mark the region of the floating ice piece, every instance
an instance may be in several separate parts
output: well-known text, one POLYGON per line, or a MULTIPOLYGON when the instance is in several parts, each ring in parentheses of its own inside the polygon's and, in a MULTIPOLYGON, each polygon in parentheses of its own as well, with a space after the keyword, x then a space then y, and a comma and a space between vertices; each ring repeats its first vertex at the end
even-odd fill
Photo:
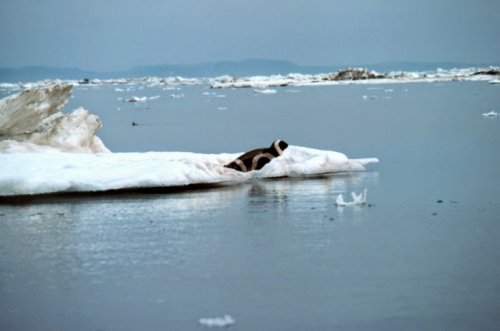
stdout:
POLYGON ((492 110, 493 111, 491 111, 487 113, 483 113, 482 116, 487 117, 494 117, 498 116, 498 113, 492 110))
MULTIPOLYGON (((0 152, 14 153, 31 152, 62 151, 76 153, 87 153, 110 152, 96 135, 101 127, 100 119, 83 108, 79 108, 70 113, 63 114, 59 111, 64 105, 71 94, 72 85, 64 83, 59 83, 40 87, 32 87, 19 94, 12 95, 0 100, 0 152)), ((10 171, 15 174, 15 168, 10 171)))
POLYGON ((367 189, 364 189, 364 191, 358 195, 354 192, 350 192, 353 200, 349 202, 345 202, 341 193, 337 196, 335 205, 342 207, 360 205, 365 205, 367 202, 367 189))
POLYGON ((176 99, 185 97, 184 96, 184 94, 171 94, 170 97, 176 99))
POLYGON ((149 96, 149 100, 155 100, 160 98, 160 96, 158 95, 150 97, 149 96))
POLYGON ((82 154, 54 152, 48 153, 0 153, 0 196, 74 192, 100 192, 112 190, 135 189, 160 187, 165 188, 182 187, 201 184, 236 183, 259 178, 298 177, 339 172, 353 172, 365 170, 365 165, 378 162, 376 158, 362 159, 349 159, 345 154, 290 145, 280 157, 274 159, 260 170, 244 173, 223 167, 242 153, 206 154, 181 152, 115 153, 82 154))
POLYGON ((71 94, 72 85, 66 84, 50 84, 43 87, 31 87, 20 93, 9 96, 0 100, 0 136, 16 135, 30 133, 36 130, 46 118, 58 112, 66 103, 71 94))
POLYGON ((254 92, 260 94, 275 94, 278 92, 274 89, 255 89, 254 92))
POLYGON ((489 83, 490 84, 500 84, 500 79, 492 79, 494 80, 490 80, 489 83))
POLYGON ((235 323, 235 320, 229 315, 224 315, 223 317, 207 318, 200 318, 199 320, 199 324, 200 324, 207 327, 219 327, 224 328, 222 327, 227 327, 235 323))
POLYGON ((147 101, 147 97, 146 96, 142 97, 138 97, 134 96, 131 98, 123 100, 126 102, 143 102, 147 101))

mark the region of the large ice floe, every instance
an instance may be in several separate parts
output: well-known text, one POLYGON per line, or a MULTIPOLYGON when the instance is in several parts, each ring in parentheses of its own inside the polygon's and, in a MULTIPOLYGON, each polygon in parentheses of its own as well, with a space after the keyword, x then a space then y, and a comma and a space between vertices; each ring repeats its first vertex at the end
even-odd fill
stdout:
POLYGON ((0 196, 34 195, 41 194, 77 192, 99 192, 113 190, 130 190, 148 188, 180 188, 200 184, 225 184, 236 183, 256 178, 268 178, 294 176, 304 176, 338 172, 363 171, 367 164, 379 162, 376 158, 352 159, 341 153, 296 146, 289 146, 280 157, 274 159, 261 170, 244 173, 223 167, 242 153, 205 154, 181 152, 111 153, 96 135, 101 125, 99 118, 80 107, 67 115, 59 112, 71 94, 71 85, 60 83, 40 87, 32 87, 23 92, 0 100, 0 196))

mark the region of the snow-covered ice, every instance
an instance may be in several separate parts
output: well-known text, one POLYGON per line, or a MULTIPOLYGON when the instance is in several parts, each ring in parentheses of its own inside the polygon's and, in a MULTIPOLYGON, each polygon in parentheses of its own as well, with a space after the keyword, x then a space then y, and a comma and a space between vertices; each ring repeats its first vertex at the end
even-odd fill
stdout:
POLYGON ((93 154, 54 152, 38 153, 8 153, 0 154, 0 196, 41 194, 63 192, 93 192, 122 189, 134 189, 158 187, 180 187, 196 184, 208 184, 240 182, 258 178, 292 177, 340 172, 363 171, 367 164, 379 162, 376 158, 362 159, 348 159, 345 154, 296 146, 289 146, 280 157, 274 159, 261 170, 244 173, 223 167, 242 153, 206 154, 182 152, 116 153, 99 153, 93 154))

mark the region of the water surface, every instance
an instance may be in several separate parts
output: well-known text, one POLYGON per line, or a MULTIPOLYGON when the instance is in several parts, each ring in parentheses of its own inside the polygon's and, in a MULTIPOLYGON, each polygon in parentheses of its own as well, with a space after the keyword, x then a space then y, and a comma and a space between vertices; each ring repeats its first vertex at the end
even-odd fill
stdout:
POLYGON ((377 156, 381 162, 362 173, 261 181, 174 193, 83 196, 58 196, 0 204, 0 329, 10 330, 199 330, 198 318, 229 316, 235 318, 234 330, 496 330, 500 327, 498 289, 500 285, 500 220, 499 189, 500 139, 498 118, 483 118, 480 114, 498 109, 500 98, 498 87, 481 82, 454 82, 443 84, 416 84, 279 88, 276 95, 256 95, 252 89, 213 90, 201 85, 166 91, 158 86, 124 92, 115 91, 116 86, 77 87, 66 110, 82 106, 99 115, 105 124, 99 137, 115 152, 148 151, 238 152, 266 145, 280 137, 291 144, 343 152, 352 158, 377 156), (347 201, 351 191, 358 193, 367 188, 369 205, 339 208, 334 203, 340 192, 347 201), (116 99, 134 96, 161 96, 145 103, 126 103, 116 99), (131 126, 132 120, 143 125, 131 126))

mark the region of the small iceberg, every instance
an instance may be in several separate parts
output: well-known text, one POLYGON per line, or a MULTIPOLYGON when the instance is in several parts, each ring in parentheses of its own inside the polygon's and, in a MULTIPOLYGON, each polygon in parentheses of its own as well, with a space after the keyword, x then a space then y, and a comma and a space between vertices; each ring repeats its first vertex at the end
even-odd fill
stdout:
POLYGON ((254 92, 258 94, 275 94, 278 92, 274 89, 254 89, 254 92))
POLYGON ((335 205, 339 207, 353 206, 360 205, 366 205, 367 203, 367 189, 364 189, 364 191, 358 195, 354 192, 351 192, 352 201, 348 202, 344 201, 342 193, 337 196, 335 205))
POLYGON ((483 113, 482 116, 485 117, 494 117, 498 116, 498 113, 492 110, 493 111, 491 111, 487 113, 483 113))
MULTIPOLYGON (((105 153, 110 152, 96 134, 102 126, 100 118, 81 107, 72 112, 63 114, 60 110, 64 107, 71 95, 72 85, 65 83, 57 83, 39 87, 31 87, 20 93, 12 95, 0 100, 0 154, 7 153, 47 152, 52 151, 71 153, 105 153)), ((15 172, 18 168, 13 168, 10 172, 15 172)))
POLYGON ((128 102, 134 103, 137 102, 145 102, 147 101, 147 97, 146 96, 142 97, 138 97, 134 96, 132 97, 123 101, 128 102))
POLYGON ((210 328, 213 327, 218 327, 222 328, 227 327, 235 323, 235 321, 230 315, 226 315, 222 317, 208 318, 200 318, 198 322, 202 325, 210 328))

